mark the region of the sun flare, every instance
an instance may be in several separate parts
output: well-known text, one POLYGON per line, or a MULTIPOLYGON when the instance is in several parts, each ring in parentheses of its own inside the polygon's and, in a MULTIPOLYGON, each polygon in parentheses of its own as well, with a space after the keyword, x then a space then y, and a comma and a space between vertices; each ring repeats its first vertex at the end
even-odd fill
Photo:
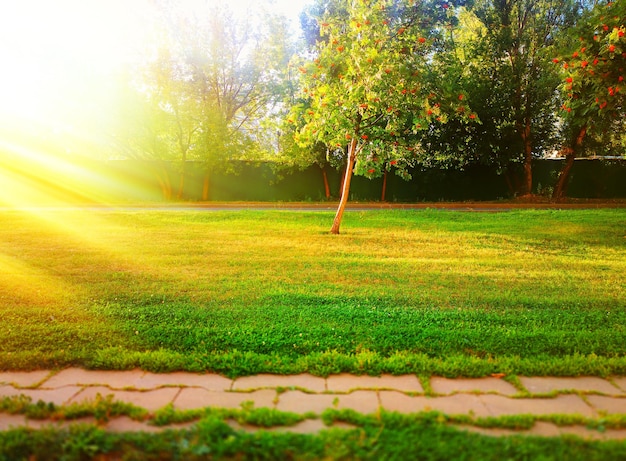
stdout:
MULTIPOLYGON (((60 203, 78 198, 101 202, 102 197, 86 196, 80 185, 111 180, 82 166, 73 164, 78 157, 103 160, 122 157, 112 135, 125 123, 123 112, 130 78, 141 65, 153 59, 167 34, 166 27, 181 26, 183 17, 208 18, 216 8, 228 8, 235 16, 255 20, 255 11, 266 10, 281 11, 295 22, 305 0, 238 0, 227 2, 220 0, 24 0, 17 2, 9 2, 0 7, 0 60, 4 68, 0 75, 0 178, 7 187, 0 191, 0 206, 18 206, 33 202, 60 203), (50 180, 54 178, 63 185, 50 193, 50 180)), ((139 187, 131 184, 118 184, 118 189, 139 187)))

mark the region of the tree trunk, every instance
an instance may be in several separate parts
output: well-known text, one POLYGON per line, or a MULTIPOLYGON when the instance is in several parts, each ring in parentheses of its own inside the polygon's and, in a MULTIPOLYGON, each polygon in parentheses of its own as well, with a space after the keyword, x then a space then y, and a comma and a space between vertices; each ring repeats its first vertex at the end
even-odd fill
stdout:
POLYGON ((532 195, 532 152, 531 129, 531 122, 528 117, 525 122, 525 125, 522 137, 523 141, 524 149, 524 179, 522 195, 532 195))
POLYGON ((383 176, 383 180, 381 198, 381 202, 385 202, 386 200, 386 196, 387 178, 388 172, 389 171, 385 170, 383 176))
POLYGON ((209 197, 210 176, 209 172, 205 172, 203 180, 202 199, 204 201, 208 201, 209 197))
POLYGON ((563 198, 565 194, 570 174, 571 169, 574 163, 575 157, 575 153, 573 149, 569 148, 568 147, 566 155, 566 161, 564 166, 561 171, 553 192, 552 199, 559 200, 563 198))
POLYGON ((183 198, 184 190, 185 179, 186 163, 186 151, 183 151, 182 155, 180 179, 179 183, 179 187, 177 195, 177 197, 179 200, 183 198))
POLYGON ((163 199, 167 201, 171 200, 172 196, 172 189, 169 178, 169 174, 167 170, 164 166, 160 166, 157 170, 153 170, 160 187, 163 199))
POLYGON ((330 231, 331 234, 339 234, 340 225, 348 199, 351 180, 356 158, 357 138, 355 135, 351 141, 349 149, 347 165, 343 182, 340 202, 330 231))
POLYGON ((183 170, 180 174, 179 186, 177 194, 177 197, 179 200, 183 198, 184 189, 185 175, 184 168, 183 170))
POLYGON ((325 192, 325 196, 327 200, 331 197, 330 193, 330 189, 326 170, 325 166, 320 166, 322 172, 324 187, 325 192))
POLYGON ((586 126, 583 126, 576 137, 571 146, 568 146, 562 150, 566 153, 566 161, 560 173, 553 192, 552 198, 556 200, 560 200, 565 197, 570 177, 570 173, 574 163, 575 157, 586 135, 586 126))

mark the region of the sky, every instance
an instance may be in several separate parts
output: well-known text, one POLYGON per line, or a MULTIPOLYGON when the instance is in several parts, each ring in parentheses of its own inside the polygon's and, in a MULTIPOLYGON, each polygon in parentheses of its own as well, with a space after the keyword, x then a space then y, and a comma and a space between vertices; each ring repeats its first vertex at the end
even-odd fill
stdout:
MULTIPOLYGON (((2 68, 0 75, 0 114, 29 118, 43 117, 71 93, 76 97, 85 93, 88 82, 107 75, 125 63, 142 58, 154 37, 155 32, 153 19, 155 2, 168 0, 21 0, 4 2, 0 8, 0 61, 2 68)), ((292 19, 295 31, 299 13, 309 0, 169 0, 175 7, 187 11, 198 10, 207 5, 227 5, 240 14, 247 14, 253 6, 263 1, 273 1, 272 10, 281 12, 292 19)))

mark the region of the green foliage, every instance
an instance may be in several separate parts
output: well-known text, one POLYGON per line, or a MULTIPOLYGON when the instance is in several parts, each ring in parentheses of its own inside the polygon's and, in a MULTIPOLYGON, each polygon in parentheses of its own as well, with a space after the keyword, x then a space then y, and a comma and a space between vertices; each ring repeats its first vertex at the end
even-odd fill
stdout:
POLYGON ((83 403, 60 406, 40 401, 33 403, 30 397, 21 395, 13 397, 3 397, 0 401, 0 411, 12 414, 22 414, 32 419, 72 420, 90 416, 94 417, 99 422, 106 423, 110 418, 124 415, 136 420, 143 420, 147 418, 148 414, 146 410, 134 406, 130 404, 117 401, 114 401, 112 395, 105 397, 98 395, 95 401, 83 403))
POLYGON ((567 123, 566 127, 570 132, 569 137, 576 137, 582 126, 591 134, 600 138, 605 135, 605 140, 610 142, 612 135, 611 131, 621 131, 624 127, 619 119, 623 116, 624 96, 624 67, 626 63, 626 43, 624 23, 626 16, 626 4, 622 1, 615 2, 598 2, 578 23, 569 33, 570 40, 562 56, 554 58, 554 64, 560 66, 562 77, 561 91, 563 96, 562 115, 567 123))
MULTIPOLYGON (((449 426, 449 422, 467 423, 435 412, 406 415, 384 412, 378 417, 365 417, 349 412, 334 412, 327 415, 327 422, 344 421, 356 426, 353 430, 330 429, 314 434, 275 433, 264 431, 249 433, 232 429, 219 416, 209 415, 187 430, 176 431, 168 430, 158 434, 140 433, 112 434, 92 426, 80 425, 60 430, 55 429, 33 430, 23 428, 0 432, 0 460, 20 461, 29 459, 64 460, 98 459, 97 457, 134 460, 264 459, 361 459, 365 460, 388 459, 457 459, 480 460, 519 459, 555 459, 588 460, 620 459, 626 456, 625 445, 619 441, 600 442, 571 437, 544 438, 523 436, 491 437, 458 430, 449 426)), ((501 418, 501 424, 493 427, 528 427, 526 419, 520 418, 501 418)))
POLYGON ((407 176, 406 167, 413 164, 417 146, 414 135, 428 127, 430 120, 446 118, 445 111, 450 94, 434 94, 425 77, 428 59, 433 50, 436 18, 430 11, 433 5, 411 2, 375 1, 347 2, 338 7, 338 12, 325 15, 318 20, 320 35, 314 60, 302 63, 299 67, 304 102, 294 108, 290 121, 302 120, 302 127, 295 137, 302 146, 320 142, 340 152, 350 139, 357 139, 354 154, 361 152, 354 172, 372 177, 378 175, 385 169, 393 169, 403 176, 407 176))

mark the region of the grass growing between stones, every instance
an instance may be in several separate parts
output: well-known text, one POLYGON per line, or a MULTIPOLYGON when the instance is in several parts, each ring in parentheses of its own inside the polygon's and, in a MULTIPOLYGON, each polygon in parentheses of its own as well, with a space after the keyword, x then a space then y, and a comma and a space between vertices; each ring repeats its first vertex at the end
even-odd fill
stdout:
POLYGON ((25 369, 75 366, 117 369, 216 371, 233 377, 261 372, 329 374, 339 372, 436 374, 446 376, 483 376, 490 373, 541 375, 593 375, 626 374, 626 281, 626 210, 514 211, 493 214, 427 210, 390 210, 347 213, 341 236, 326 233, 333 214, 323 212, 253 211, 192 212, 188 211, 0 211, 0 369, 25 369))
POLYGON ((461 431, 446 424, 437 413, 429 413, 407 416, 391 413, 382 413, 379 418, 344 414, 342 419, 349 419, 356 427, 350 430, 333 428, 315 434, 275 433, 264 431, 249 433, 232 429, 220 416, 210 415, 203 418, 194 426, 185 430, 167 430, 159 434, 139 433, 113 434, 94 426, 82 425, 72 426, 67 429, 53 429, 31 430, 23 428, 0 432, 0 460, 14 461, 35 459, 56 460, 108 459, 143 460, 260 459, 335 460, 347 459, 378 460, 428 459, 433 460, 462 459, 466 460, 537 459, 595 460, 622 459, 626 456, 626 444, 616 441, 587 441, 574 437, 545 438, 524 436, 490 437, 461 431))

